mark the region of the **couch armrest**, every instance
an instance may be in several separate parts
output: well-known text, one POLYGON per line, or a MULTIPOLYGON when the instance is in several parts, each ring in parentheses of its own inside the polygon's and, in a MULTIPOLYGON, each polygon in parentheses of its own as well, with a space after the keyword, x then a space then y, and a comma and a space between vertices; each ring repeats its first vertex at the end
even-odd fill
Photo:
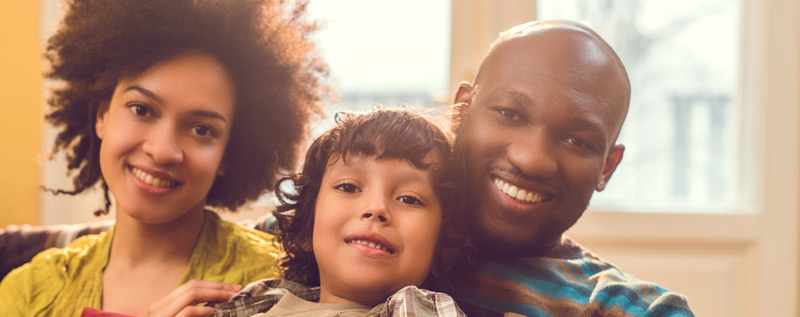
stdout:
MULTIPOLYGON (((83 224, 67 225, 32 226, 26 225, 20 226, 12 225, 0 230, 0 280, 12 270, 28 262, 38 253, 52 247, 61 248, 68 246, 76 238, 89 234, 94 234, 102 232, 113 226, 115 221, 96 222, 83 224)), ((276 219, 271 212, 255 220, 241 221, 240 225, 274 234, 277 227, 276 219)))
POLYGON ((37 254, 42 251, 52 247, 66 247, 74 240, 83 235, 99 233, 108 229, 113 225, 113 221, 107 221, 82 224, 68 225, 32 226, 26 225, 20 226, 12 225, 0 230, 0 259, 0 280, 12 270, 28 262, 37 254))

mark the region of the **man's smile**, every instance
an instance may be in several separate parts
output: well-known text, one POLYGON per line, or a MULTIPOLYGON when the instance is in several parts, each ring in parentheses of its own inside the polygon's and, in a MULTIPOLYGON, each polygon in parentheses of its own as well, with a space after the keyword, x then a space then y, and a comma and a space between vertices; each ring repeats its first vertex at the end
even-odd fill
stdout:
POLYGON ((514 199, 521 202, 533 204, 539 203, 545 200, 546 194, 542 193, 538 193, 532 190, 528 189, 524 189, 519 187, 515 185, 510 184, 498 178, 494 178, 494 183, 500 191, 514 199))

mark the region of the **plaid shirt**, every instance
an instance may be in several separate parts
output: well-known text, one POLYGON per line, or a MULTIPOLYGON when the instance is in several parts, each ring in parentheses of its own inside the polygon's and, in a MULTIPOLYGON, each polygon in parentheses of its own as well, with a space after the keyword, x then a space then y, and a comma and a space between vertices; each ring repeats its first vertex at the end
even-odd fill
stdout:
MULTIPOLYGON (((234 317, 251 316, 255 314, 267 312, 279 301, 284 294, 290 293, 304 300, 314 302, 319 302, 320 287, 310 287, 291 281, 280 279, 265 279, 248 285, 228 302, 216 305, 217 312, 210 316, 219 317, 234 317)), ((434 292, 418 288, 414 286, 407 286, 390 296, 385 303, 380 304, 369 311, 365 316, 372 317, 381 317, 398 316, 402 317, 431 316, 461 317, 466 315, 458 307, 454 300, 447 294, 434 292)))

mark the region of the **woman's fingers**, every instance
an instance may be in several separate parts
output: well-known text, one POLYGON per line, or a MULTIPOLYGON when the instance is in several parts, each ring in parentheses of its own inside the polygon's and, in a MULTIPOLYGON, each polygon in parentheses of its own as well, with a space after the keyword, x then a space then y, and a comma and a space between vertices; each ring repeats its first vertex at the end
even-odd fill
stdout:
POLYGON ((219 282, 195 280, 190 281, 179 287, 172 292, 163 299, 156 302, 151 305, 148 310, 148 316, 186 316, 207 315, 214 312, 214 307, 195 307, 194 305, 205 302, 220 302, 228 300, 241 290, 241 286, 219 282))

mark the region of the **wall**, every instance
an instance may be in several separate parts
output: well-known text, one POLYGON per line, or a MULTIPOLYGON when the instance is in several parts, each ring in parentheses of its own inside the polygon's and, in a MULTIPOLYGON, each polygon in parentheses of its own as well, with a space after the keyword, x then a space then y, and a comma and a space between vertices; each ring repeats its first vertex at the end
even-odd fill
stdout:
POLYGON ((38 203, 39 168, 37 162, 40 145, 42 118, 42 67, 40 49, 39 23, 41 5, 39 1, 0 1, 0 103, 0 144, 4 155, 0 156, 0 219, 0 228, 10 224, 39 224, 38 203))

